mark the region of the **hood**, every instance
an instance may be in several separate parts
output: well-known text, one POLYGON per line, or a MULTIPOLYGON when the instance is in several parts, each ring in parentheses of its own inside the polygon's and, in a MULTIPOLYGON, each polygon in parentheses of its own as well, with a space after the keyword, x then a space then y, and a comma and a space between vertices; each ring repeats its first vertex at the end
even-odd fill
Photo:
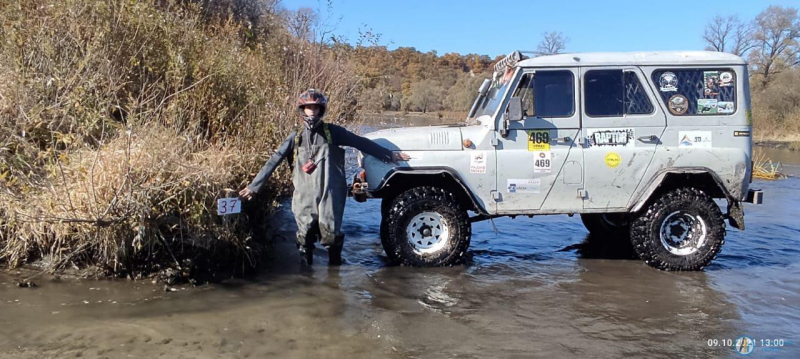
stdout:
POLYGON ((393 150, 413 151, 420 150, 462 150, 461 128, 454 126, 430 126, 428 127, 414 127, 386 129, 373 132, 363 135, 368 138, 388 149, 393 150))

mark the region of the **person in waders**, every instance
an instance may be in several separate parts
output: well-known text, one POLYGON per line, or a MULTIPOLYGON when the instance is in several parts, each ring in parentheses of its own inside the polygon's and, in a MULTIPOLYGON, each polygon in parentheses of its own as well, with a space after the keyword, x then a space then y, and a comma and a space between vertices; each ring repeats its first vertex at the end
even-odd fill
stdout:
POLYGON ((302 258, 311 266, 313 259, 314 243, 319 239, 323 246, 327 247, 329 256, 329 265, 341 265, 344 237, 341 228, 347 193, 347 187, 345 173, 345 152, 340 146, 353 147, 386 163, 410 159, 405 153, 394 153, 370 140, 359 136, 339 126, 322 122, 327 106, 327 100, 323 94, 313 89, 301 93, 297 100, 297 109, 302 119, 302 124, 296 131, 291 133, 248 186, 238 193, 242 198, 249 200, 262 188, 281 161, 286 159, 292 168, 294 189, 292 207, 297 223, 297 245, 302 258))

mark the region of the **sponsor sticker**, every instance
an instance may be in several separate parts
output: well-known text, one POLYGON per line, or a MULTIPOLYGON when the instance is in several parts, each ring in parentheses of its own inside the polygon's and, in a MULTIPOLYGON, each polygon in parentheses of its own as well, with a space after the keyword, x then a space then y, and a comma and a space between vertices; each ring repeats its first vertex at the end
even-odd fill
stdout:
POLYGON ((634 128, 617 128, 615 129, 591 129, 587 130, 588 137, 587 138, 588 147, 634 147, 635 143, 634 138, 634 128))
POLYGON ((734 137, 748 137, 752 134, 751 133, 750 131, 734 131, 734 137))
POLYGON ((718 99, 698 99, 697 102, 698 107, 697 112, 699 114, 718 114, 718 99))
POLYGON ((611 168, 615 168, 619 166, 621 162, 621 158, 619 154, 615 152, 609 152, 605 157, 604 161, 607 166, 611 168))
POLYGON ((540 179, 507 179, 507 193, 540 193, 540 179))
POLYGON ((470 162, 470 173, 481 174, 486 173, 486 151, 475 151, 470 154, 471 157, 470 162))
POLYGON ((705 148, 712 148, 712 131, 679 131, 679 142, 678 147, 705 148))
POLYGON ((534 173, 551 173, 551 167, 552 161, 551 152, 547 151, 534 152, 534 173))
POLYGON ((533 130, 531 131, 527 131, 529 135, 528 147, 528 151, 550 151, 550 130, 533 130))
POLYGON ((673 92, 677 91, 677 83, 678 85, 677 76, 672 72, 665 72, 661 74, 659 81, 659 87, 660 91, 665 92, 673 92))
POLYGON ((733 81, 734 77, 732 73, 733 72, 725 71, 720 73, 719 78, 720 84, 719 82, 720 87, 728 87, 733 86, 734 82, 733 81))
POLYGON ((718 101, 717 104, 717 112, 720 114, 731 114, 734 112, 735 108, 734 103, 729 101, 718 101))
POLYGON ((687 112, 689 104, 688 100, 685 96, 680 94, 677 94, 670 97, 668 101, 668 108, 670 113, 674 115, 682 115, 687 112))
POLYGON ((719 71, 704 71, 704 95, 706 98, 713 97, 717 97, 719 94, 719 88, 720 78, 719 71))

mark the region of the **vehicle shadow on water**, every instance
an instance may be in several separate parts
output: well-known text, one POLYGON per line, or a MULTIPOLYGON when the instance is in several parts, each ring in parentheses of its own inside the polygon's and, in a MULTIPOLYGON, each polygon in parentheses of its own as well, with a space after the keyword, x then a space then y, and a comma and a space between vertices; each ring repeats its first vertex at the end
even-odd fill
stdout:
POLYGON ((633 248, 629 237, 620 238, 606 237, 600 235, 588 234, 582 243, 570 245, 560 250, 563 252, 575 251, 579 258, 588 259, 607 259, 630 260, 638 260, 639 258, 633 248))

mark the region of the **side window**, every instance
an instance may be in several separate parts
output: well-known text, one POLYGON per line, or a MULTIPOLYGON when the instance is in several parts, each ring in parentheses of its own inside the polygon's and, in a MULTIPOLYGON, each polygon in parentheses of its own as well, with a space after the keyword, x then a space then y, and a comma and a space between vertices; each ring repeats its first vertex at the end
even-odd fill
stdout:
POLYGON ((659 91, 661 97, 671 114, 676 116, 695 115, 730 115, 736 111, 736 76, 734 71, 730 69, 664 69, 653 72, 652 78, 659 91))
POLYGON ((574 113, 574 78, 571 71, 561 70, 548 70, 544 71, 540 70, 535 73, 528 73, 523 75, 518 87, 514 92, 513 96, 521 98, 525 116, 533 116, 554 118, 561 117, 571 117, 574 113))
POLYGON ((625 98, 625 114, 651 114, 654 109, 652 104, 647 94, 638 77, 634 72, 626 71, 624 74, 625 98))
POLYGON ((585 112, 592 117, 616 117, 625 115, 646 114, 652 113, 653 106, 635 73, 621 70, 593 70, 587 72, 584 79, 585 93, 585 112))

